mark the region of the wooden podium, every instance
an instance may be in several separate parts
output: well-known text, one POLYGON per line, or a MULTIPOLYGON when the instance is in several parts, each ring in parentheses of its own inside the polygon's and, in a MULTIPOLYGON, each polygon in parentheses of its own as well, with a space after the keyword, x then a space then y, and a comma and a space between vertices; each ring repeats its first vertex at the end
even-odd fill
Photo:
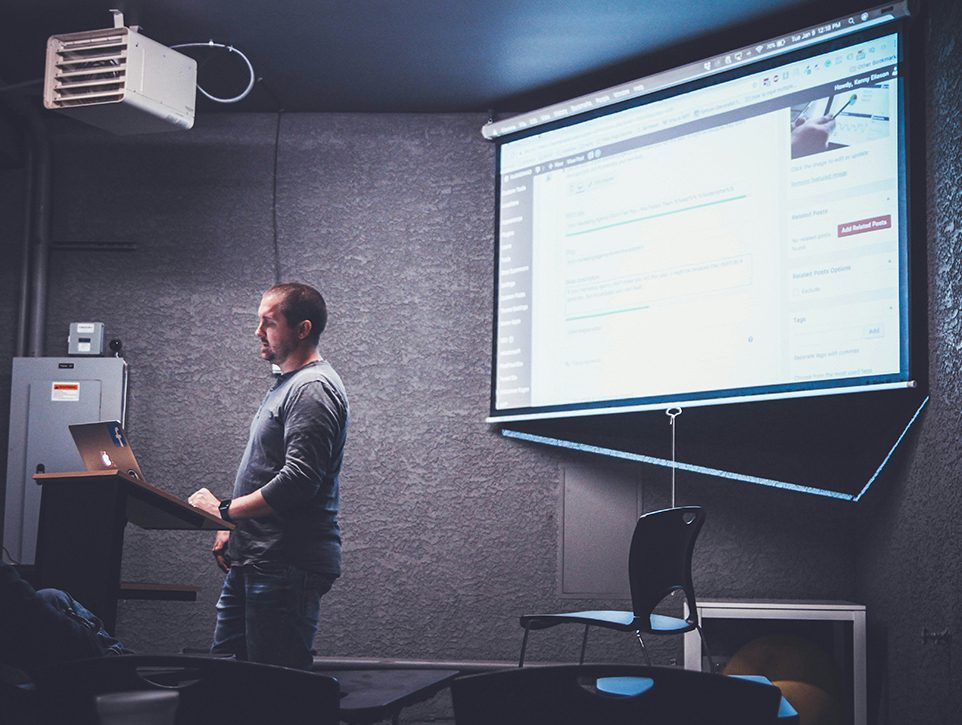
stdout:
POLYGON ((120 581, 124 528, 128 521, 144 529, 231 530, 233 525, 193 507, 168 493, 118 470, 95 472, 42 473, 33 477, 42 488, 36 559, 36 574, 39 587, 63 589, 99 617, 112 633, 116 623, 117 599, 124 598, 195 600, 196 588, 172 584, 127 584, 120 581))

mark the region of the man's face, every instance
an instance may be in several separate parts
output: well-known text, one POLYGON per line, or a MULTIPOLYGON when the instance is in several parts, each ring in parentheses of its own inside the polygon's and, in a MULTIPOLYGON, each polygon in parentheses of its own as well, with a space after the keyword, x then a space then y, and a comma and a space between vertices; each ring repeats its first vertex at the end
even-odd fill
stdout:
POLYGON ((259 323, 255 333, 260 341, 260 356, 265 360, 281 366, 284 362, 297 348, 300 342, 297 328, 290 326, 280 308, 281 296, 272 294, 266 294, 262 298, 258 311, 259 323))

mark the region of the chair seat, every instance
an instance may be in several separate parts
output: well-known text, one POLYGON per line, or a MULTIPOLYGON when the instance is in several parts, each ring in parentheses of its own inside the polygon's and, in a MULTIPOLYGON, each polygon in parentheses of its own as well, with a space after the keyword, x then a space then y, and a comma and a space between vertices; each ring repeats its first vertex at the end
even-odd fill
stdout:
POLYGON ((655 683, 653 679, 649 677, 623 677, 601 677, 596 680, 595 685, 598 692, 613 695, 627 697, 638 697, 651 689, 655 683))
POLYGON ((634 631, 639 630, 649 633, 682 633, 695 629, 695 625, 683 619, 654 613, 650 615, 648 626, 631 611, 609 610, 587 610, 573 612, 550 614, 524 615, 520 617, 521 627, 534 630, 544 629, 565 623, 577 623, 624 631, 634 631))
POLYGON ((544 629, 566 623, 576 623, 597 626, 625 631, 633 631, 637 628, 634 624, 635 618, 633 612, 612 610, 587 610, 583 611, 550 614, 522 615, 520 621, 522 627, 533 630, 544 629))
POLYGON ((653 633, 681 633, 694 630, 697 626, 686 620, 681 618, 655 614, 650 614, 650 629, 646 631, 653 633))

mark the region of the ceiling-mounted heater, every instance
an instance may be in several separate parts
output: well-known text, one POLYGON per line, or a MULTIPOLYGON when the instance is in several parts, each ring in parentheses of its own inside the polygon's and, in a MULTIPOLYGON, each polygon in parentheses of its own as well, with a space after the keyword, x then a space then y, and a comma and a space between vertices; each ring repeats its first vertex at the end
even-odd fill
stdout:
POLYGON ((114 10, 115 28, 56 35, 48 38, 44 90, 44 106, 116 134, 138 134, 191 128, 194 122, 197 65, 195 60, 144 36, 135 28, 124 27, 122 14, 114 10))

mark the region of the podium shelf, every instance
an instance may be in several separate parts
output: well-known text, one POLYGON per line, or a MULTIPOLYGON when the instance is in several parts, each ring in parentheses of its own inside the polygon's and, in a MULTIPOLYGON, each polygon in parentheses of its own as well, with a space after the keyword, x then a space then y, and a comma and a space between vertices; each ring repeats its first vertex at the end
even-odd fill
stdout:
POLYGON ((190 585, 134 582, 122 581, 119 588, 118 599, 139 600, 195 601, 200 587, 190 585))

